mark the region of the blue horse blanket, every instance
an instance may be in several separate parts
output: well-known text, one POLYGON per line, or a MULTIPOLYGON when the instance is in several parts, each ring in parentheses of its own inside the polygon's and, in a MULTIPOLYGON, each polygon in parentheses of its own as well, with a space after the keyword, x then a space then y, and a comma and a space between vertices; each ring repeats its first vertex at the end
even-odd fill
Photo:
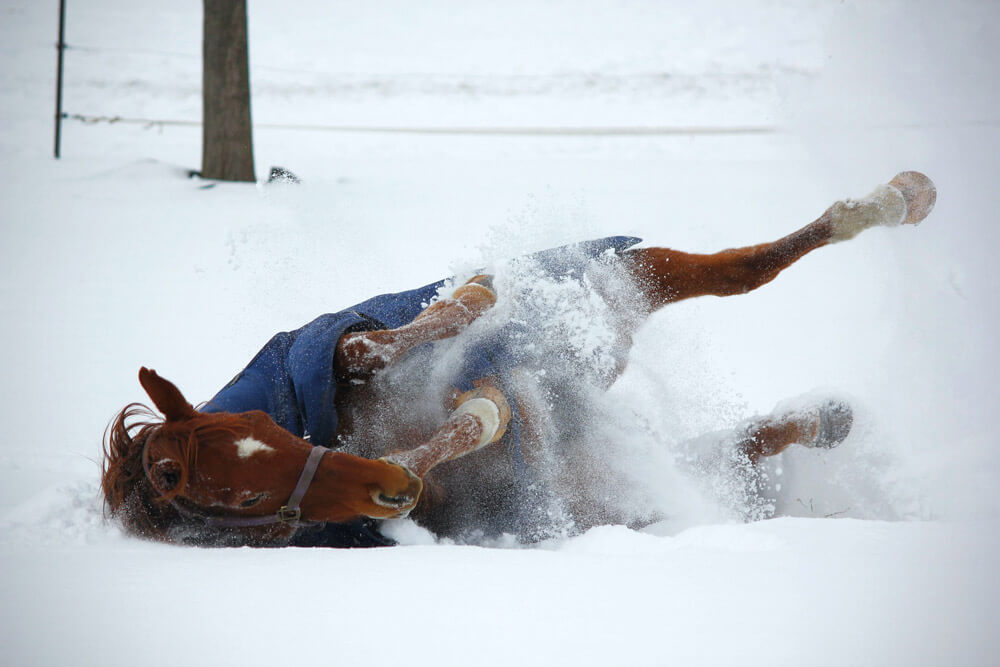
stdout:
MULTIPOLYGON (((442 280, 414 289, 397 293, 380 295, 341 311, 322 315, 299 329, 275 335, 258 353, 245 368, 201 409, 206 412, 242 412, 259 409, 269 414, 278 425, 300 437, 309 437, 312 443, 329 447, 333 444, 338 422, 334 399, 337 389, 337 377, 333 362, 337 343, 346 332, 400 327, 412 321, 432 300, 446 281, 442 280)), ((587 263, 609 250, 620 252, 638 243, 641 238, 616 236, 543 251, 530 256, 547 274, 580 279, 587 263)), ((473 380, 490 375, 501 375, 517 363, 517 351, 502 340, 493 340, 487 345, 479 345, 469 353, 465 369, 454 385, 461 389, 469 389, 473 380)))

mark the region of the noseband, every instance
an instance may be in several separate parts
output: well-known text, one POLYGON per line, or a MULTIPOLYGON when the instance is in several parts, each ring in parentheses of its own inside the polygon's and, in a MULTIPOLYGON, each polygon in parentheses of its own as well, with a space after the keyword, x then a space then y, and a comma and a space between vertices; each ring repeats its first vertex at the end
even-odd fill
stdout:
MULTIPOLYGON (((321 446, 313 446, 301 472, 297 483, 286 503, 277 510, 275 514, 256 517, 216 517, 184 507, 174 499, 169 502, 184 518, 197 520, 207 527, 228 528, 263 526, 278 523, 295 527, 318 524, 323 522, 301 520, 301 510, 299 506, 313 479, 323 456, 331 450, 321 446)), ((148 438, 142 451, 142 462, 147 479, 152 483, 148 459, 148 438)))

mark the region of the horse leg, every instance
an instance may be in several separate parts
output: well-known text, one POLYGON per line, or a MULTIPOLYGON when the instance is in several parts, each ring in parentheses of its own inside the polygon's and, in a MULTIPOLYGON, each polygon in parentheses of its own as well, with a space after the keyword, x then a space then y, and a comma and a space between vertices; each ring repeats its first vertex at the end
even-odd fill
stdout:
POLYGON ((384 458, 388 461, 405 467, 422 478, 438 465, 473 452, 500 439, 504 434, 513 413, 503 393, 489 384, 482 385, 458 397, 456 407, 444 424, 427 442, 415 448, 391 453, 384 458))
POLYGON ((794 443, 807 447, 829 449, 837 446, 847 437, 853 424, 853 413, 849 405, 842 401, 832 399, 804 408, 799 408, 755 418, 739 430, 741 435, 736 445, 738 451, 746 457, 755 466, 761 458, 778 455, 794 443))
POLYGON ((773 280, 780 272, 811 251, 828 244, 848 240, 869 227, 917 223, 930 213, 936 198, 936 191, 930 179, 917 172, 903 172, 862 199, 836 202, 815 221, 777 241, 747 247, 725 250, 712 254, 692 254, 665 248, 647 248, 625 251, 626 267, 646 294, 651 311, 679 300, 705 295, 726 296, 749 292, 773 280))
MULTIPOLYGON (((683 461, 687 472, 703 483, 705 489, 721 505, 750 521, 772 517, 774 512, 775 480, 763 459, 779 454, 794 444, 810 448, 830 449, 842 443, 850 434, 853 423, 853 413, 848 403, 835 399, 815 401, 789 409, 781 408, 763 416, 755 417, 737 427, 705 434, 676 444, 677 460, 683 461)), ((655 513, 633 524, 640 526, 667 518, 655 513)))
POLYGON ((362 378, 389 366, 415 347, 424 343, 456 336, 490 308, 496 302, 496 296, 490 288, 481 283, 486 281, 486 276, 478 276, 455 290, 451 298, 439 300, 427 308, 411 322, 399 328, 348 333, 341 337, 337 343, 335 358, 335 365, 342 376, 353 378, 362 378))

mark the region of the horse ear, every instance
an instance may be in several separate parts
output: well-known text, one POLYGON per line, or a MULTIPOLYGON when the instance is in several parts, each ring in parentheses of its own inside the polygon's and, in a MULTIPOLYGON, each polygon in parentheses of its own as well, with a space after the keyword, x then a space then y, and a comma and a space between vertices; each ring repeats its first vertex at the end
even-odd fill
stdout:
POLYGON ((185 419, 198 415, 193 407, 184 397, 176 386, 168 380, 162 378, 153 370, 142 367, 139 372, 139 381, 156 406, 168 421, 185 419))
POLYGON ((157 491, 161 494, 165 494, 174 490, 178 485, 182 478, 182 466, 175 459, 165 458, 159 460, 150 467, 149 472, 149 480, 157 491))

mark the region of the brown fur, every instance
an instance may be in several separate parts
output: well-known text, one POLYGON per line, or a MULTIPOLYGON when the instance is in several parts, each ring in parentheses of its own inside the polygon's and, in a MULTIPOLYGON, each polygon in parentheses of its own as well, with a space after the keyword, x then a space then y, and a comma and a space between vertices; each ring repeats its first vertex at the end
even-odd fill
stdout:
POLYGON ((138 402, 127 406, 112 420, 104 435, 101 485, 109 514, 121 521, 127 532, 151 539, 166 540, 171 529, 182 523, 183 519, 170 504, 186 486, 197 464, 199 445, 221 435, 234 435, 246 428, 237 415, 197 415, 179 424, 167 423, 148 407, 138 402), (145 472, 142 459, 147 448, 153 453, 173 459, 181 464, 181 479, 174 489, 163 493, 154 488, 145 472))
POLYGON ((162 422, 146 405, 134 403, 125 407, 113 420, 106 430, 104 436, 101 487, 105 498, 106 510, 114 517, 120 520, 127 532, 151 539, 165 540, 167 531, 179 518, 178 514, 153 488, 145 473, 142 461, 144 446, 148 439, 161 428, 162 422), (135 421, 141 417, 146 417, 141 421, 135 421))

